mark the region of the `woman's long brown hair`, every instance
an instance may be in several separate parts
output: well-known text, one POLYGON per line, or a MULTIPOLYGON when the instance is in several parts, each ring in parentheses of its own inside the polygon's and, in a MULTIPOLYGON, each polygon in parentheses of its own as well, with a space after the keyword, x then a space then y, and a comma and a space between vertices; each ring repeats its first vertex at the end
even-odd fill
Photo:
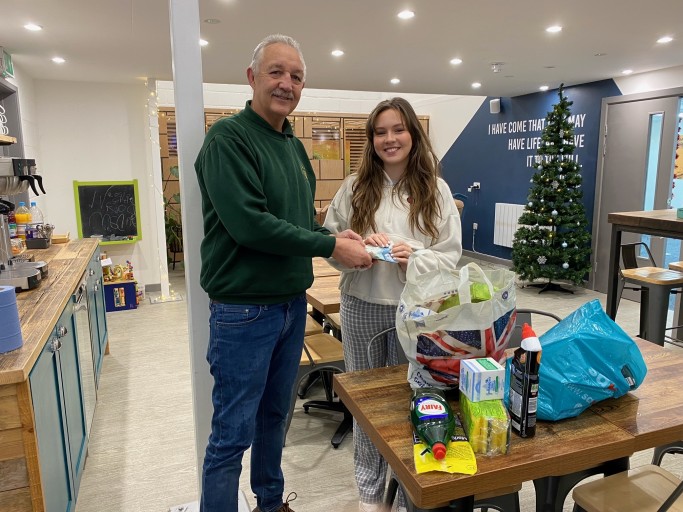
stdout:
POLYGON ((366 140, 363 157, 357 172, 357 177, 353 186, 351 228, 361 235, 369 231, 376 232, 375 214, 380 204, 385 178, 382 161, 375 151, 373 143, 375 124, 378 116, 387 109, 394 109, 399 113, 412 140, 412 145, 406 169, 403 175, 393 188, 392 199, 402 201, 400 191, 407 193, 409 200, 409 227, 414 233, 416 229, 434 240, 438 238, 437 220, 442 216, 438 201, 438 189, 437 180, 440 175, 440 164, 434 153, 431 144, 410 103, 402 98, 396 97, 381 102, 377 105, 368 118, 366 125, 366 140))

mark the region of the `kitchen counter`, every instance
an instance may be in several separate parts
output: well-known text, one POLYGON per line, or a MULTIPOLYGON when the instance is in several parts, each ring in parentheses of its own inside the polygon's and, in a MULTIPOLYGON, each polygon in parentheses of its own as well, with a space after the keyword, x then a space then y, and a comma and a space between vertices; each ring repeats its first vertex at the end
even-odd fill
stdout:
POLYGON ((48 276, 35 289, 18 293, 17 300, 24 344, 18 349, 0 355, 0 385, 19 383, 27 380, 33 366, 54 328, 59 317, 78 285, 98 244, 97 240, 86 239, 72 241, 66 244, 53 245, 47 249, 33 249, 28 251, 34 255, 36 261, 44 261, 48 263, 48 276))

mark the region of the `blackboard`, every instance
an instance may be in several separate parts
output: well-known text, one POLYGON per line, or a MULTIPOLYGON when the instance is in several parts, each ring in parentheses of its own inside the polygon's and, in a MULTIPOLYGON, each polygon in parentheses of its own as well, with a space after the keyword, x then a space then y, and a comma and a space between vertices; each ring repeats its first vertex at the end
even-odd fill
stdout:
POLYGON ((130 181, 102 182, 86 182, 74 181, 74 191, 79 238, 102 238, 102 244, 121 243, 133 243, 142 239, 140 221, 138 188, 137 180, 130 181))

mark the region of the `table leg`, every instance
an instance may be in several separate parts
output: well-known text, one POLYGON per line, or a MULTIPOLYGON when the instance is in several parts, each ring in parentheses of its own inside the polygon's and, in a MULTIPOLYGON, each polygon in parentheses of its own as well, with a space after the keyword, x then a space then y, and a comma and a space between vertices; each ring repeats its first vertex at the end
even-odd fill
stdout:
POLYGON ((617 299, 619 275, 619 265, 621 245, 621 239, 622 231, 616 225, 612 225, 612 229, 610 247, 608 273, 608 280, 606 306, 606 314, 614 321, 617 311, 617 299))
MULTIPOLYGON (((663 347, 667 319, 668 307, 668 303, 670 295, 670 289, 663 286, 653 286, 648 288, 646 309, 647 313, 647 320, 644 338, 663 347)), ((644 309, 641 306, 641 318, 644 309)))

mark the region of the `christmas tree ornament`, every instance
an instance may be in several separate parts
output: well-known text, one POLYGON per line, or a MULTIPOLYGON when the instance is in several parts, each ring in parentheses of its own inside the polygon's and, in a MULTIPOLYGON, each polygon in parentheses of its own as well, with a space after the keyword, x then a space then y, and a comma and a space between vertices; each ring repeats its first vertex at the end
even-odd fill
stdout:
POLYGON ((563 248, 567 248, 568 246, 569 245, 565 242, 564 242, 561 244, 563 248))
POLYGON ((537 259, 538 263, 542 265, 545 265, 547 258, 544 256, 539 256, 537 259))
POLYGON ((565 264, 564 262, 562 266, 563 268, 564 269, 568 269, 569 267, 569 265, 566 261, 565 264))
POLYGON ((556 216, 558 215, 558 211, 557 210, 553 210, 551 213, 551 215, 556 216))
POLYGON ((530 201, 528 204, 528 207, 532 207, 533 205, 534 204, 530 201))

